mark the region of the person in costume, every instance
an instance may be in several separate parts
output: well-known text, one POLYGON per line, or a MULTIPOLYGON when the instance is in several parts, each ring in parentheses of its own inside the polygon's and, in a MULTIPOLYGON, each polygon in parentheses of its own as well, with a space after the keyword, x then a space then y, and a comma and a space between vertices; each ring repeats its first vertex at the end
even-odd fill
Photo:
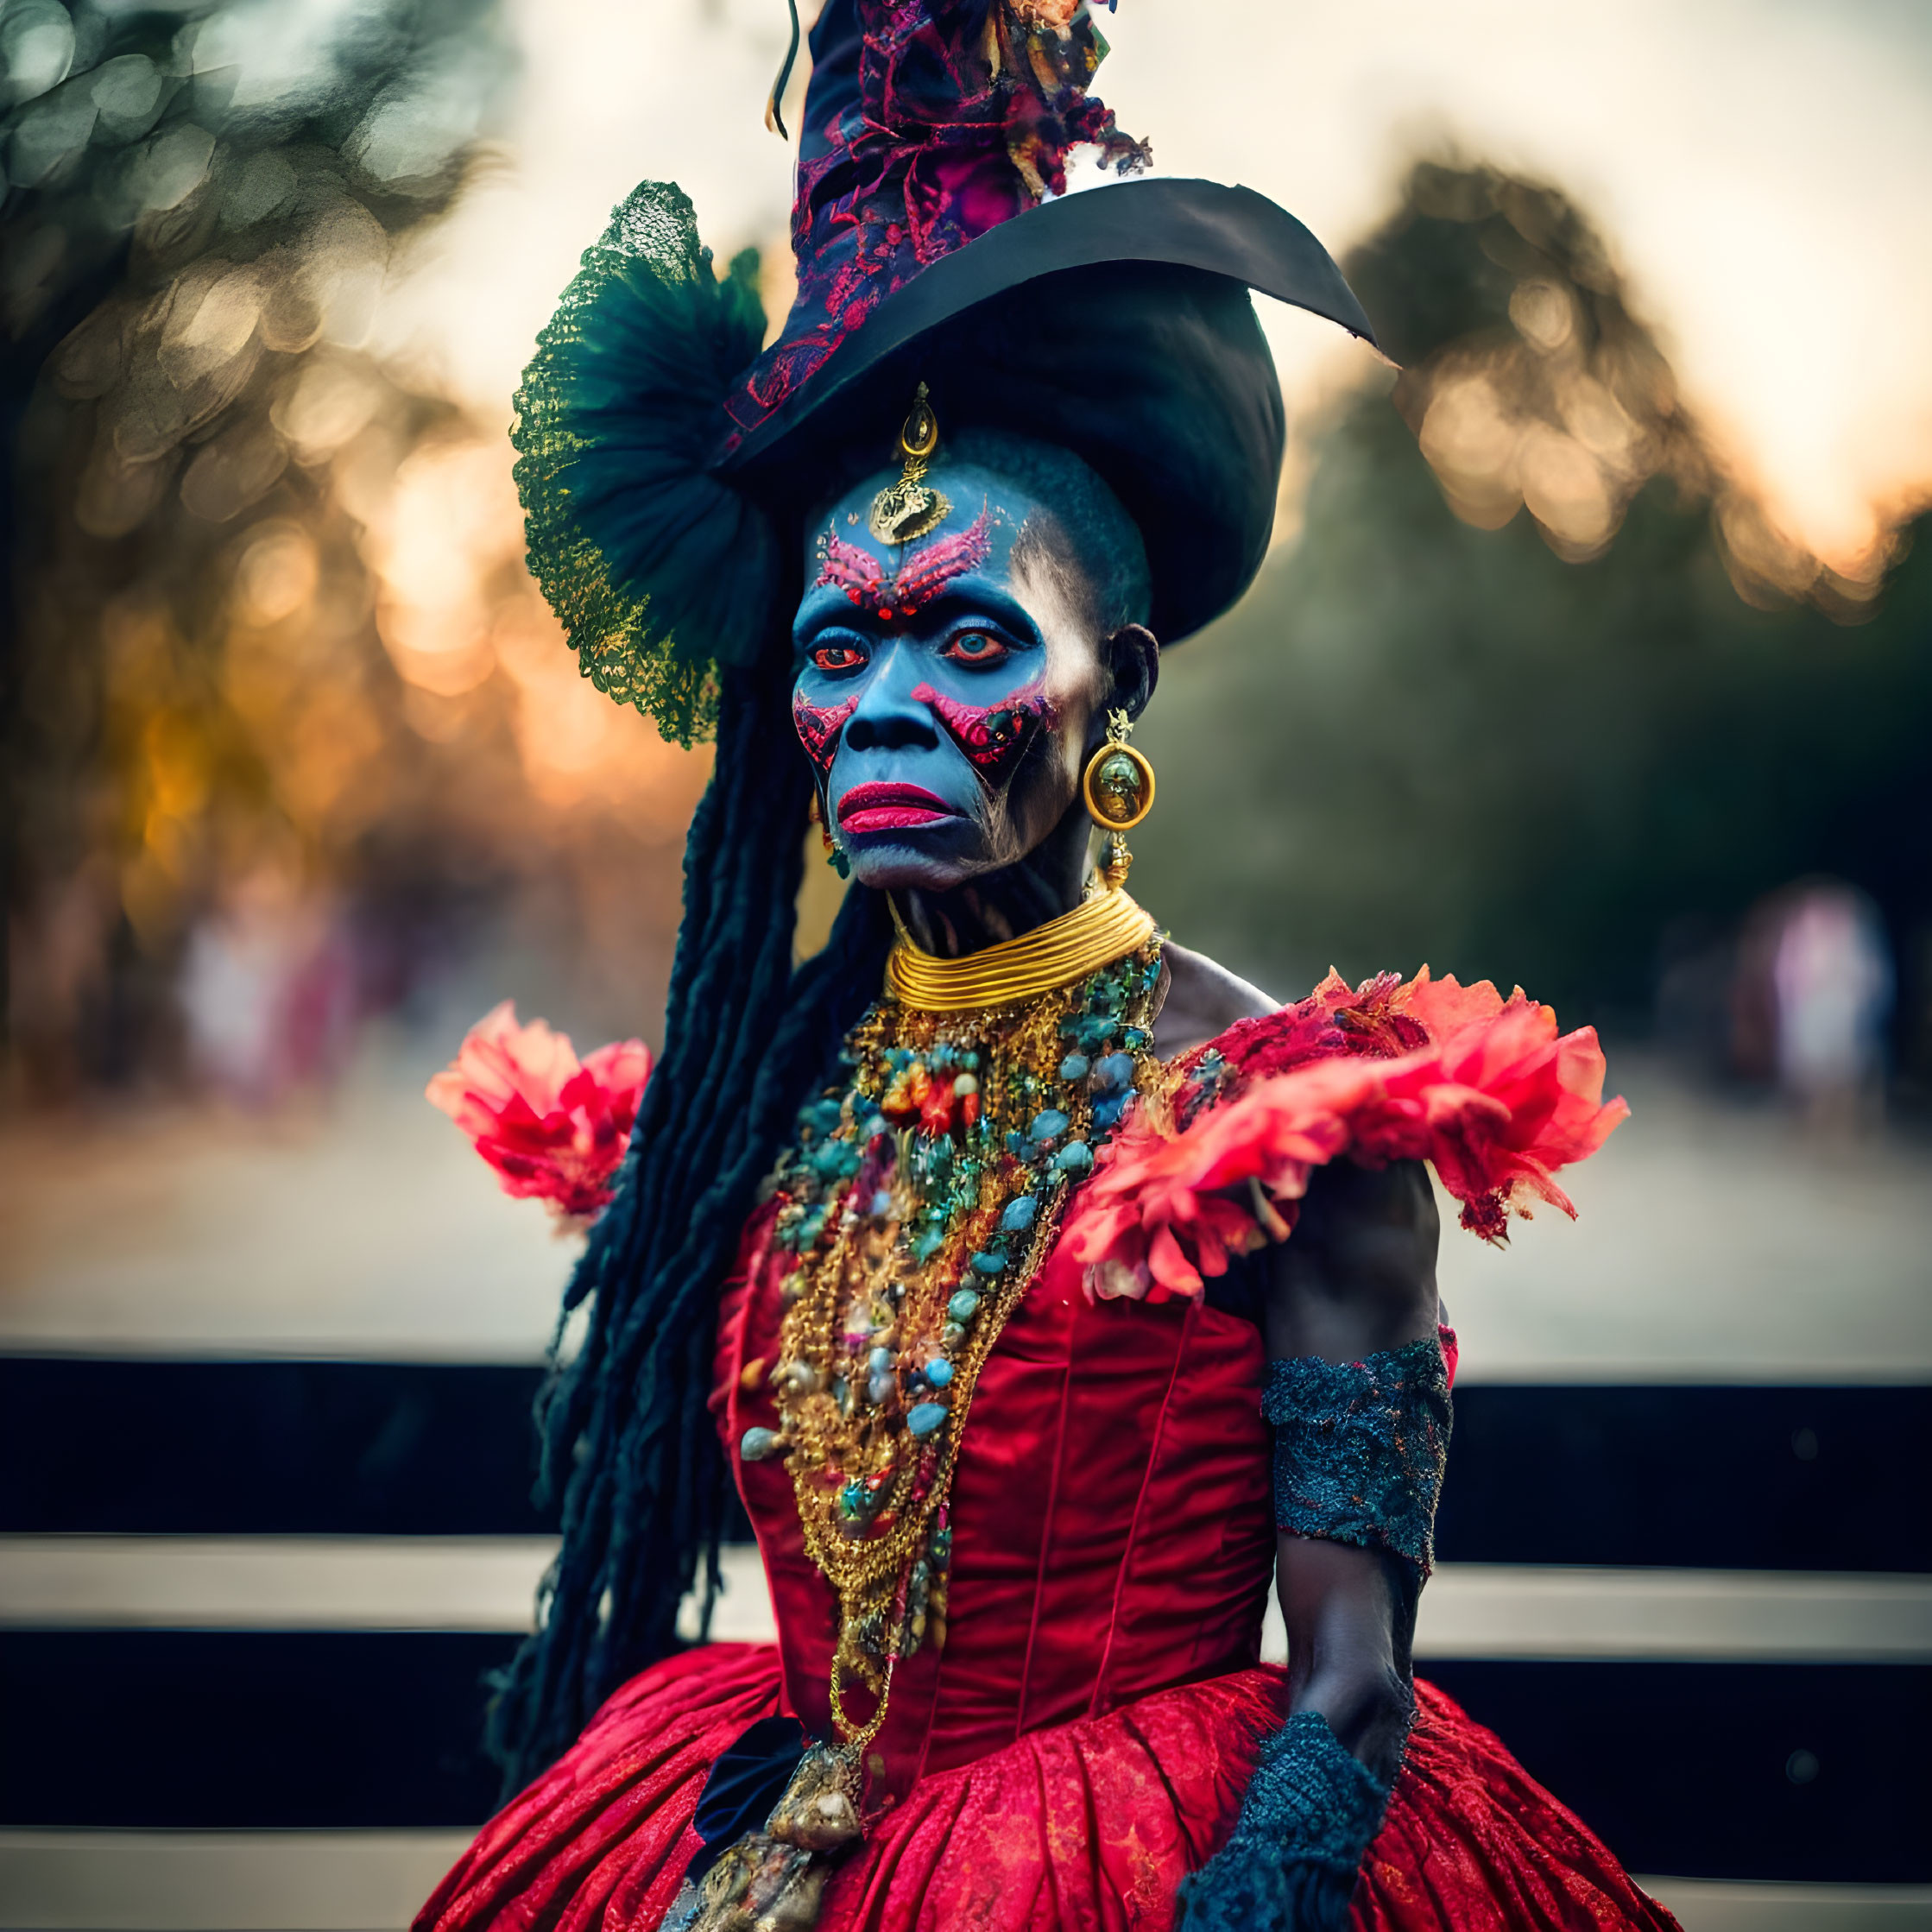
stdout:
MULTIPOLYGON (((1409 1664, 1448 1436, 1455 1346, 1437 1305, 1432 1165, 1472 1231, 1492 1238, 1617 1124, 1594 1033, 1560 1034, 1549 1008, 1422 974, 1323 986, 1285 1007, 1165 936, 1129 893, 1127 835, 1154 805, 1155 774, 1131 741, 1167 651, 1238 599, 1267 549, 1284 444, 1283 403, 1250 298, 1257 289, 1372 336, 1335 265, 1294 218, 1248 190, 1140 176, 1146 153, 1086 90, 1102 47, 1083 9, 1050 0, 830 0, 814 29, 794 224, 799 299, 771 348, 743 262, 719 278, 674 187, 640 187, 586 257, 524 381, 515 437, 534 568, 596 682, 682 741, 716 736, 716 773, 693 821, 662 1056, 565 1303, 588 1323, 539 1411, 565 1533, 537 1631, 499 1685, 491 1721, 511 1796, 418 1917, 420 1929, 1270 1928, 1670 1925, 1595 1838, 1409 1664), (776 1645, 679 1644, 680 1600, 713 1594, 730 1484, 754 1528, 778 1623, 776 1645), (809 816, 849 887, 827 946, 794 966, 794 914, 809 816), (1086 144, 1125 180, 1066 194, 1066 155, 1086 144), (1270 1580, 1278 1580, 1291 1662, 1258 1662, 1270 1580)), ((444 1103, 483 1105, 457 1068, 444 1103)))

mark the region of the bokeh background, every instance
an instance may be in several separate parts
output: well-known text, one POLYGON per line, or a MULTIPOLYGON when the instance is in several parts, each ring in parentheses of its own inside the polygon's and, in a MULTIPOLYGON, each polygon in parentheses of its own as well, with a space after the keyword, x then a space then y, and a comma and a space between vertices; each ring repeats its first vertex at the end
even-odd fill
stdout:
MULTIPOLYGON (((779 0, 214 0, 165 8, 4 0, 0 418, 8 449, 4 1038, 0 1048, 0 1333, 16 1498, 0 1526, 0 1655, 46 1733, 16 1730, 0 1830, 0 1925, 399 1924, 467 1814, 171 1814, 22 1768, 98 1714, 85 1686, 172 1678, 192 1731, 202 1680, 133 1641, 288 1622, 315 1553, 262 1534, 432 1533, 529 1531, 430 1566, 417 1613, 374 1583, 327 1628, 515 1629, 543 1550, 521 1508, 517 1423, 571 1253, 534 1207, 505 1202, 420 1090, 475 1017, 505 996, 592 1045, 660 1027, 685 824, 708 767, 590 689, 524 569, 507 432, 515 376, 580 251, 638 179, 680 180, 720 261, 755 245, 770 315, 786 307, 791 151, 760 124, 788 25, 779 0), (467 1443, 512 1500, 472 1523, 436 1506, 220 1504, 260 1435, 216 1432, 184 1500, 128 1501, 128 1469, 254 1364, 256 1428, 313 1428, 295 1487, 345 1455, 344 1493, 467 1443), (226 1551, 268 1581, 180 1583, 166 1563, 226 1551), (169 1826, 256 1828, 196 1865, 169 1826), (474 1414, 447 1392, 466 1368, 502 1386, 474 1414)), ((1658 1668, 1749 1654, 1816 1673, 1817 1720, 1859 1701, 1924 1714, 1932 1647, 1923 1426, 1932 1418, 1932 19, 1912 0, 1633 0, 1586 11, 1497 0, 1327 12, 1128 3, 1099 87, 1165 172, 1247 182, 1295 209, 1345 262, 1387 357, 1269 307, 1294 427, 1274 554, 1244 604, 1171 660, 1141 736, 1162 790, 1136 846, 1135 891, 1170 927, 1282 995, 1392 965, 1517 982, 1602 1029, 1637 1116, 1575 1188, 1583 1220, 1443 1261, 1473 1394, 1620 1391, 1628 1415, 1575 1451, 1581 1481, 1610 1481, 1624 1444, 1677 1430, 1695 1461, 1758 1400, 1769 1448, 1720 1513, 1834 1463, 1828 1411, 1859 1441, 1859 1486, 1892 1530, 1833 1545, 1840 1492, 1807 1493, 1735 1569, 1838 1577, 1770 1651, 1749 1649, 1750 1605, 1713 1597, 1695 1639, 1623 1638, 1658 1668), (1651 1411, 1670 1387, 1718 1406, 1651 1411)), ((1689 1925, 1932 1924, 1932 1866, 1886 1852, 1783 1856, 1862 1743, 1824 1749, 1796 1716, 1739 1790, 1739 1851, 1651 1839, 1689 1925)), ((423 1725, 445 1770, 470 1748, 473 1666, 423 1725)), ((287 1683, 263 1662, 252 1731, 212 1756, 263 1751, 287 1683)), ((1695 1537, 1673 1556, 1568 1548, 1550 1562, 1695 1569, 1695 1537)), ((823 931, 837 883, 813 873, 805 925, 823 931)), ((1738 1690, 1747 1713, 1780 1704, 1795 1678, 1738 1690)), ((1706 1493, 1669 1460, 1645 1480, 1706 1493)))

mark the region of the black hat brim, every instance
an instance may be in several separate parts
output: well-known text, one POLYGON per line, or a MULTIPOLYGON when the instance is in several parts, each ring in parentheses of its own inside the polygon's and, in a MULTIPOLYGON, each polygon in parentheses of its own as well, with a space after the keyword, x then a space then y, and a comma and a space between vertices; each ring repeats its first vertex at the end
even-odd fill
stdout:
POLYGON ((1239 598, 1264 559, 1271 534, 1285 432, 1279 382, 1248 294, 1251 289, 1310 311, 1373 343, 1368 319, 1328 253, 1296 218, 1251 190, 1199 180, 1153 179, 1083 191, 1033 208, 933 264, 883 302, 811 382, 718 464, 719 472, 781 508, 799 508, 841 485, 859 451, 867 468, 882 466, 916 382, 927 382, 944 430, 973 424, 1026 433, 1073 449, 1109 483, 1140 528, 1149 552, 1155 635, 1171 644, 1209 622, 1239 598))

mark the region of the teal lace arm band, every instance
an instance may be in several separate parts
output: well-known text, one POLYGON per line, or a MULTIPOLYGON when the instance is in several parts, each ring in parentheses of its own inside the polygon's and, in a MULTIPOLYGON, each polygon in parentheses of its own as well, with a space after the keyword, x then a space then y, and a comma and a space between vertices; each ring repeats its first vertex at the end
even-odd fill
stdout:
POLYGON ((1343 1932, 1360 1866, 1382 1819, 1389 1791, 1339 1743, 1319 1712, 1298 1712, 1261 1745, 1257 1767, 1228 1845, 1180 1885, 1176 1932, 1343 1932))
POLYGON ((1401 1560, 1410 1574, 1413 1595, 1433 1567, 1433 1525, 1451 1426, 1450 1397, 1442 1347, 1433 1337, 1354 1363, 1338 1364, 1308 1357, 1270 1362, 1261 1398, 1262 1413, 1273 1426, 1275 1519, 1282 1530, 1386 1552, 1401 1560))

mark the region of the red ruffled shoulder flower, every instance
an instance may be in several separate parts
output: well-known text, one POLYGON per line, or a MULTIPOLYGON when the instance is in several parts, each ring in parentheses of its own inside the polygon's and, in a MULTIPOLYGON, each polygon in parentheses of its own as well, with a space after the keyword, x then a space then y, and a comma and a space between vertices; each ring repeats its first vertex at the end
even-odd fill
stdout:
POLYGON ((1092 1296, 1164 1298, 1201 1294, 1205 1277, 1223 1274, 1231 1257, 1288 1235, 1312 1170, 1344 1154, 1371 1165, 1424 1158, 1462 1205, 1462 1225, 1493 1241, 1505 1241, 1511 1212, 1527 1217, 1532 1198, 1575 1214, 1554 1175, 1593 1153, 1630 1111, 1622 1099, 1602 1101, 1605 1060, 1592 1027, 1559 1036, 1554 1012, 1515 991, 1506 1001, 1488 982, 1466 987, 1424 971, 1407 983, 1387 973, 1352 990, 1334 973, 1305 1001, 1238 1025, 1175 1064, 1164 1088, 1139 1100, 1071 1206, 1062 1240, 1092 1296))
POLYGON ((504 1190, 514 1196, 542 1199, 566 1222, 587 1222, 608 1203, 652 1064, 650 1051, 637 1039, 603 1045, 579 1062, 569 1039, 539 1019, 520 1026, 512 1002, 506 1000, 470 1030, 453 1064, 430 1080, 426 1096, 465 1133, 497 1175, 504 1190))

